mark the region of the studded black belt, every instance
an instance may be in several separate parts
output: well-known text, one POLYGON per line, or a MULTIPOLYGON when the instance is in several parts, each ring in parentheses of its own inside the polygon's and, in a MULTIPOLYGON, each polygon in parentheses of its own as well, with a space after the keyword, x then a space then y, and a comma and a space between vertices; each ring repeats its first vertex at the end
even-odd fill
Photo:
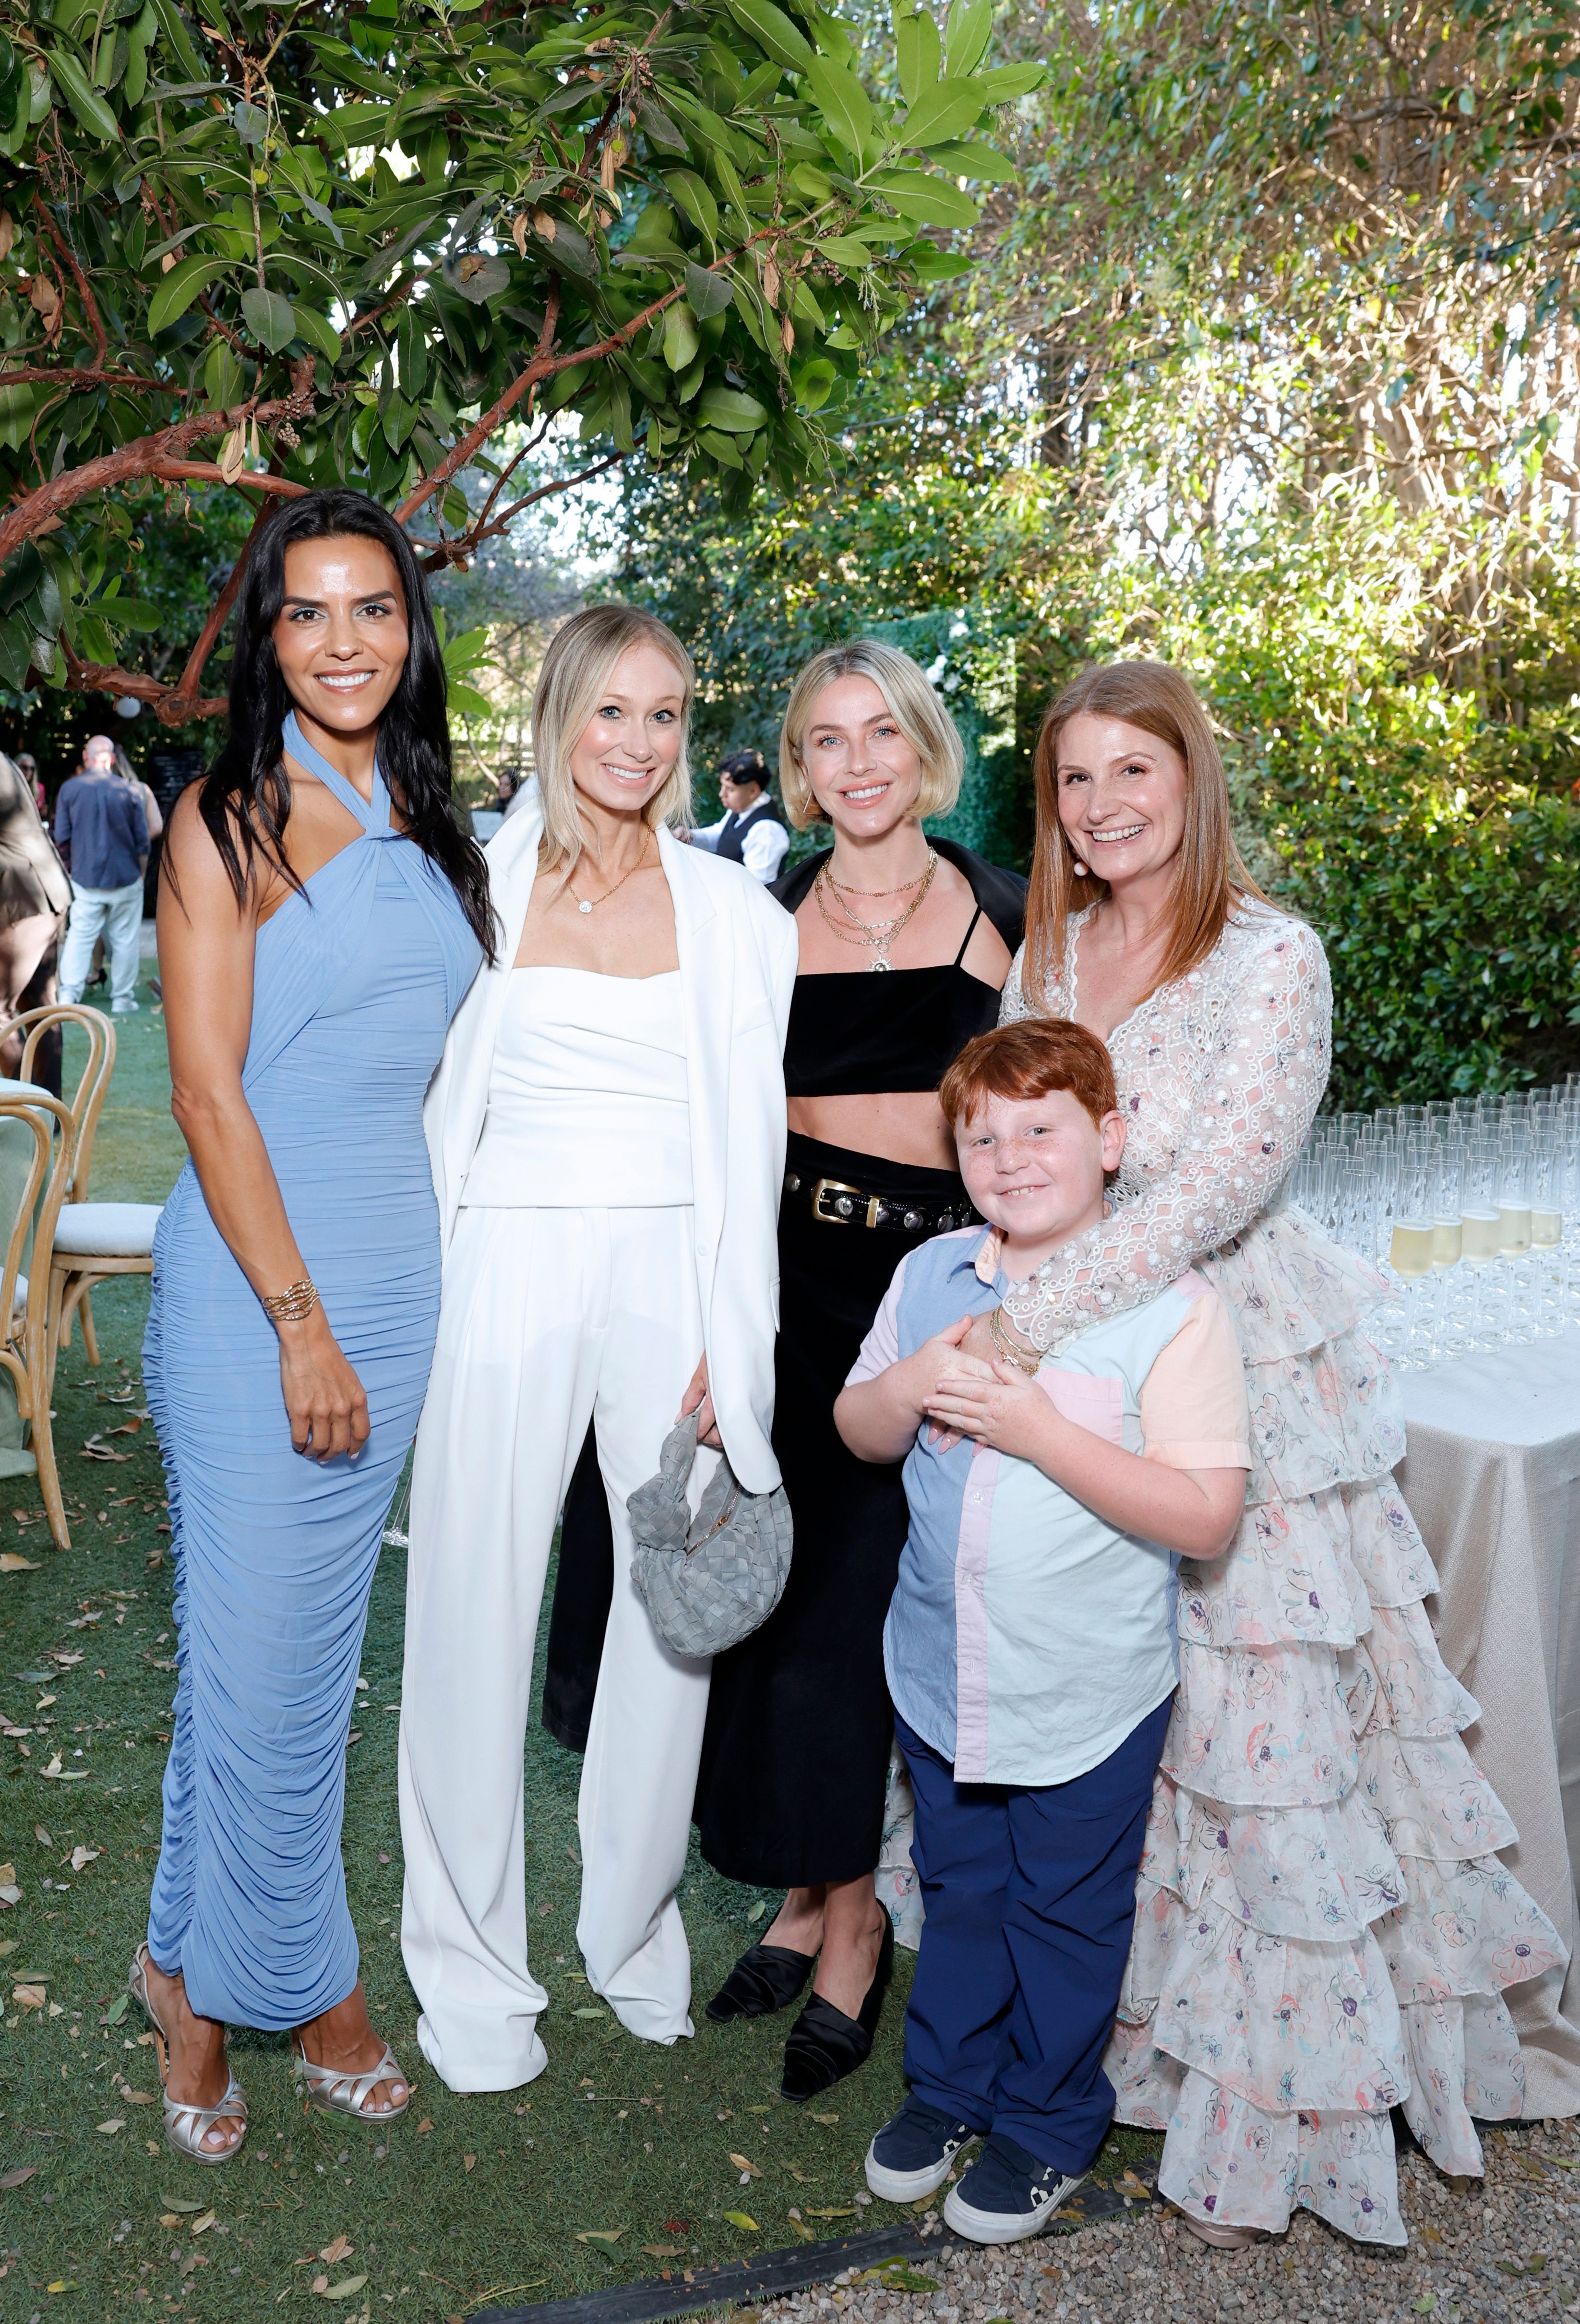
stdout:
POLYGON ((857 1185, 826 1176, 812 1179, 790 1170, 783 1180, 784 1198, 808 1205, 814 1222, 832 1226, 857 1226, 911 1234, 946 1233, 977 1222, 977 1215, 964 1192, 947 1204, 924 1197, 906 1197, 871 1194, 857 1185))

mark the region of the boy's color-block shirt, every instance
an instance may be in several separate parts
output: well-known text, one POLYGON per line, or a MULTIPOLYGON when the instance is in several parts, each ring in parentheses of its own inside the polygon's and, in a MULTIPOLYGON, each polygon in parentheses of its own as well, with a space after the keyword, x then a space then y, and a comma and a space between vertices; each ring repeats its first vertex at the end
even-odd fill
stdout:
MULTIPOLYGON (((945 1452, 929 1443, 924 1424, 903 1468, 910 1525, 884 1633, 885 1668, 893 1702, 911 1728, 953 1765, 956 1781, 1042 1786, 1066 1782, 1100 1764, 1171 1691, 1178 1678, 1174 1609, 1177 1559, 1160 1546, 1117 1531, 1029 1462, 964 1441, 945 1452)), ((1179 1469, 1251 1467, 1244 1365, 1230 1316, 1206 1281, 1192 1272, 1124 1315, 1097 1322, 1042 1362, 1035 1383, 1067 1417, 1130 1451, 1179 1469)), ((998 1267, 998 1234, 979 1226, 933 1238, 903 1258, 846 1384, 871 1379, 961 1317, 996 1306, 1008 1285, 998 1267)))

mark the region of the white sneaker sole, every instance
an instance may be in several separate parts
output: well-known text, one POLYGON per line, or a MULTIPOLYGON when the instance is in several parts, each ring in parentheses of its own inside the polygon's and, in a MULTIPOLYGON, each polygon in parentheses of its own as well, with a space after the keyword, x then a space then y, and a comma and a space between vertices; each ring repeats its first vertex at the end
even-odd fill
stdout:
POLYGON ((875 2158, 876 2138, 869 2147, 864 2164, 866 2183, 871 2192, 881 2200, 898 2204, 914 2202, 935 2192, 946 2183, 958 2154, 975 2141, 974 2134, 956 2146, 952 2145, 940 2161, 917 2172, 902 2172, 885 2168, 875 2158))
POLYGON ((962 2200, 958 2187, 951 2189, 944 2206, 944 2220, 949 2227, 969 2240, 988 2246, 1017 2242, 1037 2235, 1084 2181, 1086 2172, 1063 2178, 1053 2190, 1029 2213, 996 2214, 982 2211, 962 2200))

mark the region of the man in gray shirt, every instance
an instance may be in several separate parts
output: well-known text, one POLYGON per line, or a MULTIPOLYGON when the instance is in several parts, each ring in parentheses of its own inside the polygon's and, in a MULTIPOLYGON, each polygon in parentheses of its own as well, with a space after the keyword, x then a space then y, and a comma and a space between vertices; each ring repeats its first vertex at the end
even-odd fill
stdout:
POLYGON ((143 894, 143 877, 151 844, 143 798, 115 770, 114 742, 97 734, 85 745, 82 770, 62 786, 57 800, 53 837, 71 877, 72 902, 60 966, 60 997, 67 1004, 79 1002, 90 971, 95 940, 103 933, 109 959, 113 1013, 134 1013, 143 894))

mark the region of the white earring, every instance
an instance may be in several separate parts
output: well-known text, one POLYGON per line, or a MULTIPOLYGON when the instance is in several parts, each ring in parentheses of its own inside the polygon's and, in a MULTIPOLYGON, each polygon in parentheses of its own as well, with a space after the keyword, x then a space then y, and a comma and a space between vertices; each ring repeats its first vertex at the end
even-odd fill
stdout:
POLYGON ((1073 868, 1077 877, 1087 877, 1087 870, 1086 864, 1077 857, 1072 856, 1073 868))

